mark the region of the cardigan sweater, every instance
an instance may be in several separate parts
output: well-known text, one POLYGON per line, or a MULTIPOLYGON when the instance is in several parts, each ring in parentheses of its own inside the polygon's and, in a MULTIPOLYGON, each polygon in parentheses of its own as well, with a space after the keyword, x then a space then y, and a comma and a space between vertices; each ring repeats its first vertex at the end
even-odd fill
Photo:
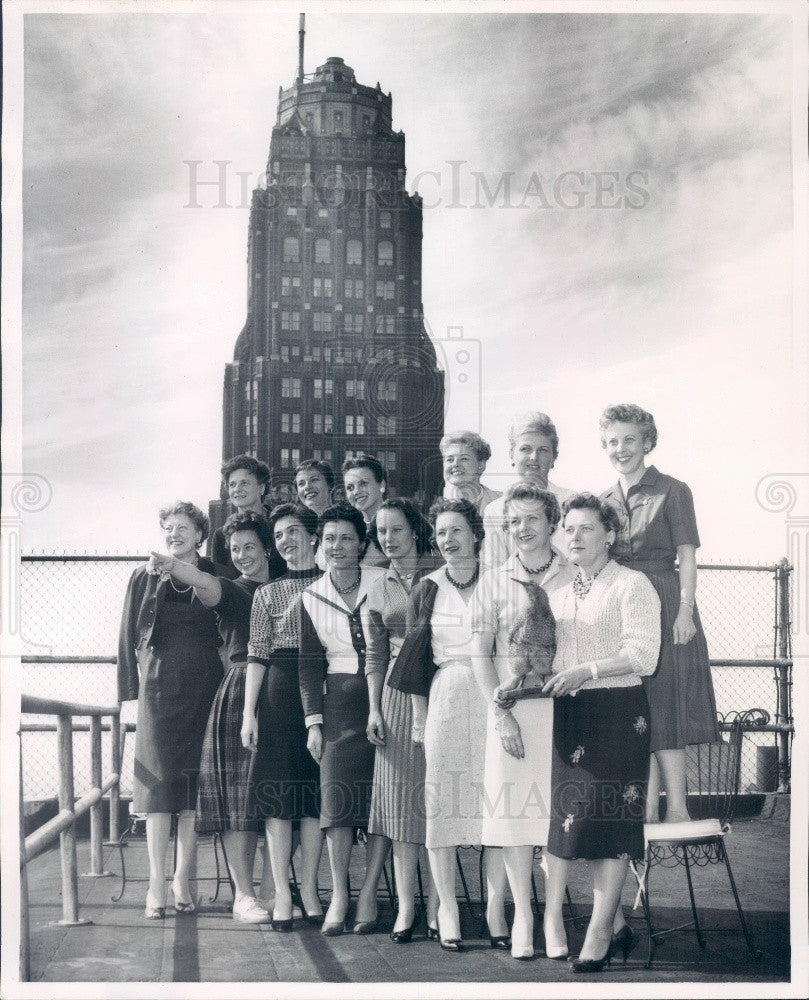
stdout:
POLYGON ((634 673, 586 680, 578 690, 640 685, 642 676, 653 674, 657 666, 661 635, 660 601, 654 588, 645 575, 610 560, 596 576, 586 597, 577 599, 572 583, 549 594, 550 607, 556 620, 557 651, 553 663, 554 672, 627 653, 634 673))

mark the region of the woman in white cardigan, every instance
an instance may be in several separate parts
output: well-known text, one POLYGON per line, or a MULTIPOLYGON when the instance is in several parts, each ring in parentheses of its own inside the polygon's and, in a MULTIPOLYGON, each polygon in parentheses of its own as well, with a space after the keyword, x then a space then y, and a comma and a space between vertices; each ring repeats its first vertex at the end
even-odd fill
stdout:
MULTIPOLYGON (((569 558, 580 570, 572 583, 550 594, 550 604, 556 623, 557 650, 553 664, 553 675, 543 689, 554 698, 552 782, 552 804, 548 848, 546 944, 565 946, 562 902, 570 860, 587 860, 593 872, 594 896, 593 911, 581 953, 572 964, 573 972, 599 972, 618 949, 626 956, 635 940, 627 925, 613 938, 613 925, 630 859, 643 856, 643 832, 649 744, 648 705, 640 677, 654 672, 660 647, 660 608, 657 593, 644 575, 620 566, 609 557, 618 522, 614 510, 591 494, 578 494, 565 501, 563 523, 569 558)), ((518 684, 517 680, 503 683, 494 696, 499 699, 518 684)))

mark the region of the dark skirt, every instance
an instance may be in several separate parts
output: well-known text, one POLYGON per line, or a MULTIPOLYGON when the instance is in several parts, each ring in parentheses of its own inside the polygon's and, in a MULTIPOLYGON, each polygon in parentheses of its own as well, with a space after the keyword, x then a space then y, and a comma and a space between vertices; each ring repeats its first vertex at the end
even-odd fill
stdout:
MULTIPOLYGON (((195 641, 195 636, 178 627, 175 641, 164 641, 153 647, 141 647, 138 651, 140 679, 133 779, 133 809, 137 812, 171 813, 196 808, 199 769, 202 746, 210 709, 222 677, 223 667, 217 647, 208 641, 195 641)), ((167 604, 163 617, 169 617, 175 610, 167 604)), ((171 621, 163 631, 171 637, 171 621)))
POLYGON ((320 824, 323 829, 331 827, 367 827, 369 816, 374 767, 375 746, 368 741, 366 734, 369 709, 367 682, 364 674, 337 674, 327 674, 324 698, 323 750, 320 768, 321 788, 321 803, 320 824))
POLYGON ((558 857, 568 859, 638 859, 644 855, 644 817, 649 764, 649 710, 643 686, 635 686, 581 690, 574 696, 561 696, 554 701, 552 778, 552 803, 548 851, 558 857))
POLYGON ((639 564, 637 568, 643 572, 654 586, 661 603, 661 649, 656 673, 642 679, 649 703, 651 727, 651 752, 666 749, 681 749, 692 744, 717 742, 720 738, 707 644, 697 608, 693 608, 696 636, 687 644, 673 644, 673 628, 680 602, 679 574, 674 570, 656 571, 647 564, 639 564))
POLYGON ((235 663, 227 672, 216 693, 207 724, 200 762, 199 789, 195 827, 198 832, 248 831, 259 832, 263 829, 263 823, 251 814, 251 788, 255 754, 243 747, 241 740, 241 730, 245 695, 246 663, 235 663))
POLYGON ((305 725, 299 685, 297 649, 277 649, 271 654, 265 682, 262 686, 257 704, 258 740, 252 791, 252 814, 262 821, 267 818, 298 820, 302 818, 318 818, 320 814, 319 787, 319 767, 307 749, 307 731, 305 725))

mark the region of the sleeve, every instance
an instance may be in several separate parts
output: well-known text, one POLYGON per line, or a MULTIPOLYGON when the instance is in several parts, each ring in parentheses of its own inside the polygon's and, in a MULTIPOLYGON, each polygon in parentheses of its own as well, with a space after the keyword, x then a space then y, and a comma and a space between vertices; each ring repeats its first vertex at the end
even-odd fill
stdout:
POLYGON ((670 528, 672 541, 675 547, 686 544, 701 546, 697 526, 692 492, 687 484, 674 480, 668 492, 666 502, 666 513, 670 528))
POLYGON ((502 527, 502 509, 499 515, 490 509, 490 504, 483 513, 484 529, 485 533, 480 556, 480 561, 482 569, 493 569, 502 565, 510 555, 505 533, 502 527))
POLYGON ((217 528, 212 537, 210 556, 215 568, 215 575, 229 579, 234 579, 239 575, 231 560, 228 545, 221 528, 217 528))
POLYGON ((483 577, 473 596, 470 611, 471 629, 472 633, 484 633, 496 636, 499 616, 499 604, 495 578, 497 574, 491 571, 484 573, 483 577))
POLYGON ((363 607, 361 614, 366 643, 365 664, 365 674, 380 674, 384 680, 390 660, 390 645, 388 629, 384 623, 381 607, 382 601, 378 600, 381 595, 381 588, 374 588, 374 592, 363 607))
POLYGON ((428 696, 432 679, 436 669, 432 656, 432 639, 430 619, 435 597, 435 583, 430 590, 430 581, 424 581, 416 586, 411 593, 408 604, 407 617, 408 626, 403 644, 400 650, 388 681, 389 686, 405 693, 428 696))
POLYGON ((136 571, 130 578, 126 592, 120 627, 117 664, 118 702, 137 699, 139 691, 139 675, 136 650, 138 640, 137 627, 137 620, 142 601, 142 575, 136 571))
POLYGON ((310 615, 302 599, 298 602, 299 628, 299 683, 306 727, 323 722, 323 684, 328 668, 326 650, 322 644, 310 615))
POLYGON ((255 593, 250 616, 250 635, 248 645, 248 659, 268 667, 270 653, 272 648, 273 622, 267 606, 266 599, 262 592, 262 587, 255 593))
POLYGON ((661 641, 661 610, 660 601, 653 586, 641 572, 631 571, 632 577, 623 589, 620 608, 621 626, 621 652, 627 655, 636 674, 642 676, 652 675, 657 667, 661 641))
POLYGON ((236 589, 232 581, 228 578, 220 577, 219 581, 221 592, 219 602, 212 608, 222 620, 226 620, 233 614, 238 598, 236 593, 236 589))

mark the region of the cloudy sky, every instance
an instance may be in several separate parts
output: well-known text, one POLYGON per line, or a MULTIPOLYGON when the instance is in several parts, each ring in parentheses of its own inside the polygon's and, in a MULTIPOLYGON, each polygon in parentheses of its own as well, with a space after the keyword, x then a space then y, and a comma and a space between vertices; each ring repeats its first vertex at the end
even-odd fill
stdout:
MULTIPOLYGON (((802 412, 803 330, 793 314, 792 20, 774 3, 762 14, 339 14, 313 7, 307 17, 306 70, 340 54, 362 82, 393 93, 394 126, 407 135, 408 184, 425 198, 423 298, 427 320, 439 343, 459 327, 480 358, 481 405, 450 378, 447 426, 477 424, 494 446, 490 483, 507 475, 506 428, 513 410, 545 408, 556 420, 563 444, 553 479, 574 488, 604 489, 614 477, 598 441, 597 416, 609 402, 633 400, 655 413, 661 433, 655 463, 694 488, 706 560, 771 561, 784 554, 784 516, 763 512, 754 496, 760 477, 807 467, 802 412)), ((53 502, 25 524, 24 550, 144 551, 157 541, 156 508, 179 495, 203 506, 218 493, 223 368, 245 319, 247 202, 265 167, 279 85, 291 85, 297 61, 297 7, 269 9, 255 4, 205 14, 117 13, 28 14, 25 21, 23 332, 25 469, 52 482, 53 502), (187 161, 200 161, 199 180, 214 179, 223 160, 227 208, 212 185, 190 194, 187 161)))

